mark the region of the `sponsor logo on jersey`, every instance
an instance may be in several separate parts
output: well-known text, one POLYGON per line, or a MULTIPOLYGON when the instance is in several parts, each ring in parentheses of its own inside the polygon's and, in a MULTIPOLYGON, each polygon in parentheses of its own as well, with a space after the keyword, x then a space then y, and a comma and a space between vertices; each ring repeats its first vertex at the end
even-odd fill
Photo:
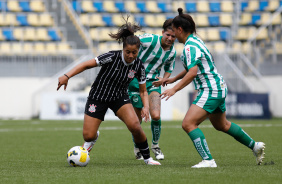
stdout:
POLYGON ((190 47, 189 47, 187 48, 186 49, 186 53, 187 63, 188 67, 191 63, 190 52, 190 47))
POLYGON ((90 106, 88 110, 89 110, 89 112, 93 113, 94 111, 95 113, 96 109, 97 106, 93 104, 88 105, 90 106))
POLYGON ((101 60, 100 61, 101 64, 105 64, 111 62, 112 60, 112 58, 110 57, 106 57, 108 58, 105 58, 101 60))
POLYGON ((136 71, 132 70, 129 70, 128 77, 130 78, 134 78, 136 71))

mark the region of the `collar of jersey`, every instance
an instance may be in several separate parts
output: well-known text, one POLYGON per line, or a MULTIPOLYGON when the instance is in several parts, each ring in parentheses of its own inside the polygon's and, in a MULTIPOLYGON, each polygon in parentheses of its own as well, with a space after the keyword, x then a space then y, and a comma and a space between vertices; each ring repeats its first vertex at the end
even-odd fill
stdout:
POLYGON ((122 49, 121 55, 123 63, 127 66, 134 64, 134 63, 136 59, 130 63, 127 63, 124 58, 123 51, 122 49))
POLYGON ((187 38, 187 39, 184 45, 186 45, 186 44, 190 37, 193 37, 193 34, 190 34, 187 38))

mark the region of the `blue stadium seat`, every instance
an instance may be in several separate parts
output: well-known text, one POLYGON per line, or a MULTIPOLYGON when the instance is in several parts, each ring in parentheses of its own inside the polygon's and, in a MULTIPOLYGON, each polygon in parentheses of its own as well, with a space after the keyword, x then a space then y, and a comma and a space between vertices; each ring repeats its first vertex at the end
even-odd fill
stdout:
POLYGON ((116 2, 115 3, 116 8, 120 11, 118 12, 126 12, 126 11, 125 7, 124 2, 120 1, 116 2))
POLYGON ((12 41, 16 39, 14 38, 12 29, 3 29, 2 31, 3 35, 6 39, 8 41, 12 41))
POLYGON ((18 14, 16 17, 17 20, 21 26, 28 26, 29 24, 27 20, 27 15, 23 14, 18 14))
POLYGON ((104 12, 105 11, 103 7, 103 2, 93 2, 94 7, 96 8, 98 12, 104 12))
POLYGON ((163 12, 169 12, 167 8, 167 4, 164 2, 157 2, 158 6, 162 11, 163 12))
POLYGON ((248 6, 248 2, 241 2, 241 11, 244 11, 248 6))
POLYGON ((140 15, 141 16, 135 16, 135 20, 140 26, 145 27, 147 26, 144 19, 144 16, 140 15))
POLYGON ((221 12, 221 6, 220 2, 211 2, 209 3, 210 7, 210 10, 213 12, 221 12))
POLYGON ((146 6, 145 2, 138 1, 140 2, 136 2, 136 5, 138 9, 142 12, 148 12, 147 8, 146 10, 146 6))
POLYGON ((261 0, 259 3, 259 9, 260 11, 264 11, 265 9, 265 7, 266 9, 268 5, 268 1, 266 0, 261 0))
POLYGON ((185 5, 187 12, 192 13, 197 12, 196 3, 194 2, 186 2, 185 5))
POLYGON ((7 2, 1 1, 0 2, 0 11, 9 11, 7 7, 7 2))
POLYGON ((75 1, 72 2, 73 9, 77 12, 83 12, 81 5, 81 2, 75 1))
POLYGON ((257 13, 253 14, 252 15, 252 19, 251 24, 254 25, 258 22, 256 21, 258 21, 261 19, 261 15, 257 13))
POLYGON ((50 36, 51 40, 56 41, 60 41, 61 39, 57 33, 56 30, 52 29, 48 29, 48 35, 50 36))
MULTIPOLYGON (((102 19, 106 24, 106 26, 114 26, 112 19, 112 16, 110 15, 104 15, 103 14, 102 19)), ((115 16, 114 14, 113 16, 115 16)))
POLYGON ((226 41, 228 40, 230 35, 229 36, 229 31, 227 30, 221 30, 219 31, 220 37, 220 39, 226 41))
POLYGON ((220 25, 219 16, 220 15, 208 15, 208 17, 209 25, 214 26, 219 26, 220 25))
POLYGON ((30 12, 31 10, 29 4, 29 2, 27 1, 19 1, 19 6, 21 7, 22 11, 26 12, 30 12))

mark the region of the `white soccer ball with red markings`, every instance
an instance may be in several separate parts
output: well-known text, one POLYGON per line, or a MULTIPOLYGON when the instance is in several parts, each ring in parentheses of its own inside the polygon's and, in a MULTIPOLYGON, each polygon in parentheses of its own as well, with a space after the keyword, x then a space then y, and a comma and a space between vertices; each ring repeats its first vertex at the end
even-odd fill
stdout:
POLYGON ((90 160, 89 152, 84 148, 80 146, 74 146, 68 151, 67 156, 67 160, 70 166, 75 167, 86 167, 90 160))

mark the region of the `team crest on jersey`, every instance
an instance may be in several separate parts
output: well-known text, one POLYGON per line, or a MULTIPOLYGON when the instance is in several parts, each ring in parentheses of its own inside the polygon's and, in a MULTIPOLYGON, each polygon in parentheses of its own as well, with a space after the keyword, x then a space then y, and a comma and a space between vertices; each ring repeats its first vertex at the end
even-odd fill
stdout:
POLYGON ((89 110, 89 112, 93 113, 94 111, 95 113, 96 109, 97 106, 93 104, 88 105, 90 106, 88 110, 89 110))
POLYGON ((136 71, 132 70, 129 70, 128 77, 130 78, 134 78, 136 71))

